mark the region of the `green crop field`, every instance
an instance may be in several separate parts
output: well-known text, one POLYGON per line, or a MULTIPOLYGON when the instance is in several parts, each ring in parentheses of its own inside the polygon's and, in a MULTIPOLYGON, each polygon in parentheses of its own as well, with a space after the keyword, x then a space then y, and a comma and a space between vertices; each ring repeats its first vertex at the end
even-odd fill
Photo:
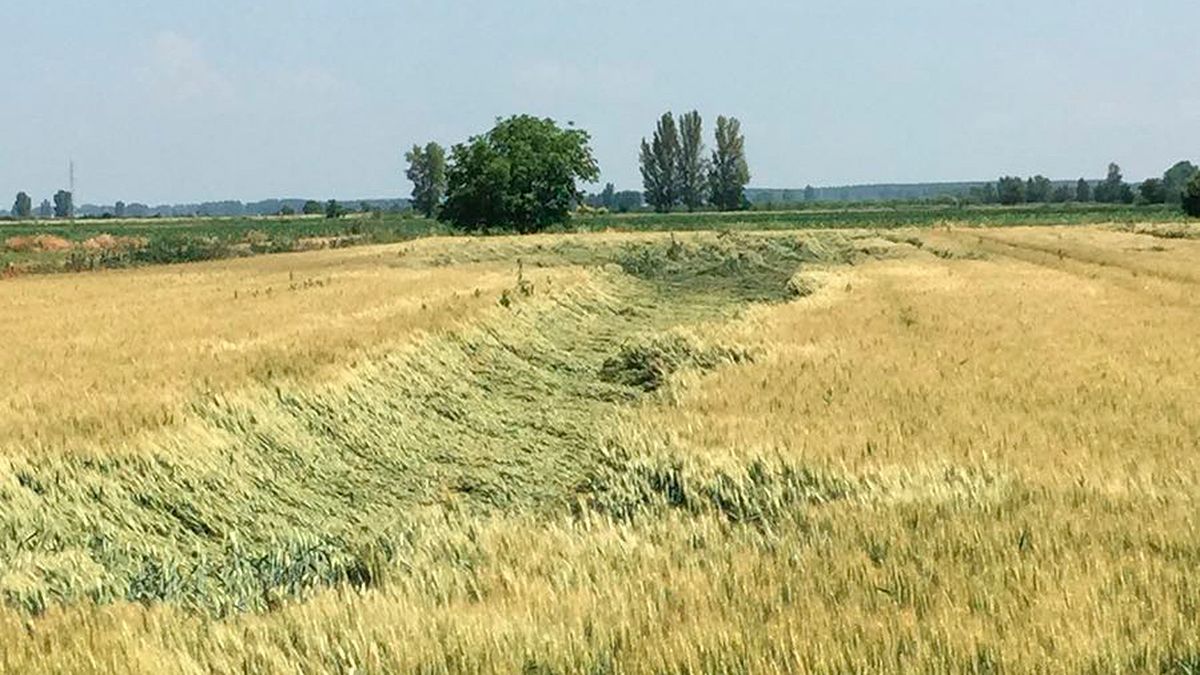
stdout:
MULTIPOLYGON (((418 237, 450 234, 450 230, 440 223, 412 216, 382 214, 341 219, 307 218, 220 218, 14 222, 0 222, 0 273, 15 274, 83 270, 218 259, 251 255, 402 241, 418 237)), ((1032 205, 1013 207, 968 207, 904 204, 779 211, 655 214, 651 213, 578 215, 556 231, 621 231, 774 230, 926 227, 949 224, 991 227, 1035 224, 1142 223, 1182 223, 1183 217, 1175 208, 1094 204, 1032 205)))

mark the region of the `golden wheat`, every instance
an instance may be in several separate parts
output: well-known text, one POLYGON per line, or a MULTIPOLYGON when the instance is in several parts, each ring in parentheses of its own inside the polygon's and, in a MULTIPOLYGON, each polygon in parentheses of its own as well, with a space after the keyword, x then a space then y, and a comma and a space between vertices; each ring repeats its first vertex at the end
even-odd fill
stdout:
MULTIPOLYGON (((596 429, 615 469, 596 476, 602 499, 629 500, 624 487, 655 498, 621 518, 581 501, 572 514, 475 514, 453 495, 397 515, 428 528, 366 588, 338 587, 273 605, 273 611, 218 619, 170 605, 69 605, 33 618, 13 610, 0 612, 0 669, 16 672, 1141 672, 1191 672, 1200 667, 1200 535, 1195 516, 1200 491, 1199 302, 1194 271, 1200 243, 1096 228, 948 229, 894 233, 887 241, 858 234, 854 246, 873 259, 860 265, 804 267, 795 287, 815 292, 794 302, 753 307, 734 320, 703 315, 670 331, 695 349, 737 344, 753 359, 707 372, 679 371, 664 390, 633 406, 587 409, 612 415, 596 429)), ((380 379, 372 364, 397 347, 398 326, 483 334, 516 352, 571 352, 611 324, 638 315, 606 272, 531 266, 552 246, 560 258, 603 239, 540 237, 307 254, 206 266, 28 282, 23 298, 117 297, 140 308, 127 334, 185 375, 151 375, 153 399, 195 377, 221 378, 212 387, 249 387, 274 347, 277 362, 363 364, 310 377, 306 386, 380 379), (512 313, 496 310, 496 294, 513 283, 513 257, 570 290, 512 313), (228 342, 266 345, 254 356, 214 362, 198 343, 226 324, 228 342), (540 342, 529 331, 574 325, 565 349, 540 342), (292 295, 281 291, 289 274, 336 282, 292 295), (161 326, 153 307, 183 307, 175 326, 161 326), (260 290, 243 311, 231 297, 233 288, 260 290), (582 297, 606 295, 594 311, 582 297)), ((7 407, 39 420, 43 409, 19 406, 35 395, 20 378, 7 407)), ((100 381, 97 351, 79 351, 80 378, 100 381)), ((36 323, 8 330, 3 339, 36 349, 36 323)), ((43 398, 81 414, 66 385, 55 384, 43 398)), ((70 342, 54 331, 45 363, 60 363, 70 342)), ((447 351, 437 362, 452 370, 464 363, 447 351)), ((123 344, 115 326, 102 352, 123 344)), ((85 562, 68 559, 61 568, 80 574, 85 562)), ((21 377, 62 372, 44 365, 21 377)), ((545 404, 568 404, 550 391, 545 404)), ((41 438, 21 430, 20 444, 41 438)))

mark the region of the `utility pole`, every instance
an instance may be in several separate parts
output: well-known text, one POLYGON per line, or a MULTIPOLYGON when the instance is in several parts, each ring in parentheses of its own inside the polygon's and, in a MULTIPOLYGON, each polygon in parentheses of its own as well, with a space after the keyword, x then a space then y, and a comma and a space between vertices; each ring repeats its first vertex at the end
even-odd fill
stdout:
POLYGON ((75 210, 75 165, 72 157, 69 161, 69 183, 70 205, 68 217, 73 219, 75 210))

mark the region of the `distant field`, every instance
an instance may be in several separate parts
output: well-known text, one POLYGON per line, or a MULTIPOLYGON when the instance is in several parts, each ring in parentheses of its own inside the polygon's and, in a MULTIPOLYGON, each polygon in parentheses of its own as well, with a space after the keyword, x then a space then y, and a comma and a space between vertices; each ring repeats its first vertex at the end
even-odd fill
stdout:
MULTIPOLYGON (((220 259, 255 255, 395 242, 452 232, 440 223, 408 215, 387 214, 330 220, 319 217, 99 220, 24 222, 0 222, 0 275, 87 270, 220 259)), ((639 231, 778 230, 925 227, 948 224, 980 226, 1181 223, 1184 219, 1177 209, 1089 204, 1046 205, 1011 207, 968 207, 923 205, 822 207, 793 211, 754 211, 727 213, 615 214, 577 216, 560 231, 639 231)))
POLYGON ((387 215, 379 217, 358 217, 338 219, 312 218, 224 218, 50 221, 26 222, 0 222, 0 274, 37 273, 111 268, 220 259, 253 255, 393 242, 445 232, 439 224, 421 219, 387 215))
MULTIPOLYGON (((1164 211, 1041 211, 1054 226, 985 228, 1039 218, 1030 209, 880 215, 875 212, 591 217, 573 223, 582 231, 521 237, 440 237, 280 255, 0 281, 0 339, 0 534, 0 672, 205 673, 1096 672, 1187 673, 1200 671, 1200 388, 1200 229, 1164 211)), ((420 220, 394 223, 397 238, 422 235, 420 220)), ((280 239, 309 224, 277 223, 280 239)))

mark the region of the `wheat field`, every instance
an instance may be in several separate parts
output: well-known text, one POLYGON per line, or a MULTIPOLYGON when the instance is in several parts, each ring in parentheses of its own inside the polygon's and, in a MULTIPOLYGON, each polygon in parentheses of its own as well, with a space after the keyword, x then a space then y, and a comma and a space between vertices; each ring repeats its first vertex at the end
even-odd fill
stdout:
POLYGON ((27 673, 483 673, 1200 672, 1200 339, 1200 242, 1195 231, 1115 226, 977 228, 948 226, 894 231, 548 235, 526 238, 446 239, 171 267, 0 282, 0 340, 0 440, 0 671, 27 673))

